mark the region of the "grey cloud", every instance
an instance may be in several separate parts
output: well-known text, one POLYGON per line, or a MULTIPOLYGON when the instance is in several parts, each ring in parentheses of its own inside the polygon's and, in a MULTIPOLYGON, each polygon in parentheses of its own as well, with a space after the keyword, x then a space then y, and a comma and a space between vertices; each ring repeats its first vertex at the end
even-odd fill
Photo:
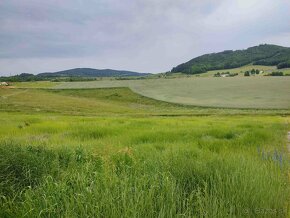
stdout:
POLYGON ((0 72, 32 72, 51 71, 80 66, 86 67, 106 68, 106 67, 141 71, 146 72, 157 72, 169 70, 175 65, 204 53, 229 49, 238 49, 261 43, 282 43, 286 46, 290 46, 290 41, 285 40, 285 35, 290 34, 290 22, 289 18, 290 4, 287 0, 223 0, 219 1, 213 0, 200 1, 196 0, 121 0, 49 0, 45 1, 33 0, 2 0, 0 4, 0 72))

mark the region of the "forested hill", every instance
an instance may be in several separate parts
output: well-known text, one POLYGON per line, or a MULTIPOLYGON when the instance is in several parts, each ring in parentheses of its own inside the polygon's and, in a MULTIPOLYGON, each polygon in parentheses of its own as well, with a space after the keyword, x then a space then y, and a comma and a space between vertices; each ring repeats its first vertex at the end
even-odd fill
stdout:
POLYGON ((171 72, 175 73, 180 72, 190 74, 195 74, 202 73, 206 72, 210 70, 215 70, 228 69, 235 68, 250 64, 258 65, 275 66, 279 69, 286 68, 290 67, 290 48, 274 45, 263 44, 258 46, 253 47, 243 50, 237 50, 235 51, 229 50, 218 53, 207 54, 200 56, 178 66, 173 68, 171 72))
POLYGON ((42 73, 36 75, 27 73, 22 73, 18 75, 11 76, 5 77, 6 76, 0 77, 0 81, 13 82, 37 81, 43 81, 47 80, 56 81, 81 81, 94 80, 94 78, 101 77, 122 77, 120 78, 127 77, 142 77, 150 75, 149 73, 141 73, 129 71, 116 70, 108 69, 104 69, 80 68, 77 68, 73 69, 56 72, 42 73))
POLYGON ((141 73, 129 71, 116 70, 108 69, 101 69, 83 68, 77 68, 73 69, 67 70, 51 73, 41 73, 36 76, 43 77, 76 77, 74 76, 81 77, 117 77, 136 76, 141 76, 150 75, 146 73, 141 73))

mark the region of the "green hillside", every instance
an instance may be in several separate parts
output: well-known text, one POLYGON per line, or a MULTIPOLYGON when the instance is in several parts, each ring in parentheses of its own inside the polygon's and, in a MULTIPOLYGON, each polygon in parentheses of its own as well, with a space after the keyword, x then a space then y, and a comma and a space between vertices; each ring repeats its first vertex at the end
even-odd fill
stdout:
POLYGON ((36 75, 27 73, 22 73, 18 75, 10 76, 6 76, 0 77, 0 81, 17 82, 40 81, 56 80, 69 81, 82 81, 95 80, 95 78, 102 77, 143 77, 151 75, 150 73, 141 73, 130 71, 120 70, 104 69, 82 68, 73 68, 75 69, 63 70, 65 71, 52 72, 40 73, 36 75))
POLYGON ((62 77, 69 76, 74 77, 72 76, 85 77, 112 77, 121 76, 119 77, 126 76, 141 76, 150 75, 147 73, 141 73, 130 71, 121 70, 103 69, 82 68, 81 68, 77 68, 73 69, 67 70, 51 73, 44 73, 38 74, 38 76, 43 77, 62 77))
POLYGON ((271 66, 275 66, 279 69, 290 67, 290 48, 274 45, 263 44, 258 46, 253 47, 243 50, 237 50, 235 51, 229 50, 218 53, 213 53, 200 56, 180 65, 173 68, 171 72, 175 73, 180 72, 188 74, 195 74, 204 73, 211 70, 218 70, 235 68, 243 66, 250 64, 258 65, 271 66))

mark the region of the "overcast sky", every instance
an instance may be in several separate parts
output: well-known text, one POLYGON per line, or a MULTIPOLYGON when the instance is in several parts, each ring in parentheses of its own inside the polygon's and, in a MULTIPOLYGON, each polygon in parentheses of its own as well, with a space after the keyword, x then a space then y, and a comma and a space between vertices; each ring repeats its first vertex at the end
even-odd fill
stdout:
POLYGON ((167 71, 177 65, 202 54, 212 52, 217 52, 229 49, 240 49, 264 43, 276 44, 290 47, 290 0, 284 0, 48 0, 44 1, 36 0, 0 0, 0 75, 7 75, 25 72, 32 73, 49 72, 78 67, 107 68, 157 73, 167 71))

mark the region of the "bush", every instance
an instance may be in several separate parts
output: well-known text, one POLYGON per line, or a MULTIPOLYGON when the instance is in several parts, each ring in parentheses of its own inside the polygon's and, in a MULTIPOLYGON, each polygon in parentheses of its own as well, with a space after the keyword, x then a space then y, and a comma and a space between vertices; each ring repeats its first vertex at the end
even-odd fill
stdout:
POLYGON ((283 76, 284 75, 283 72, 273 72, 269 75, 272 76, 283 76))

